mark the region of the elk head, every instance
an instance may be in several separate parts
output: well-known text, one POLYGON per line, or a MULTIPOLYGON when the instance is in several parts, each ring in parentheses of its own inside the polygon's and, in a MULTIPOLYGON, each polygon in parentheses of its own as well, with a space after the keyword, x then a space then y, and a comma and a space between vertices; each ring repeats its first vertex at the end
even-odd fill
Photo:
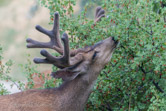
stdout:
MULTIPOLYGON (((85 75, 90 74, 87 72, 91 72, 95 71, 97 75, 101 70, 109 61, 111 57, 114 50, 118 43, 113 37, 110 37, 106 39, 95 44, 95 45, 83 48, 76 49, 74 50, 70 50, 69 45, 69 41, 67 33, 63 34, 61 39, 60 40, 59 27, 59 15, 57 11, 54 16, 54 22, 53 29, 51 30, 47 30, 38 25, 36 27, 37 30, 45 34, 50 38, 50 42, 46 43, 36 41, 29 38, 27 40, 27 47, 30 48, 48 48, 56 50, 57 52, 61 54, 61 56, 59 57, 55 57, 45 50, 41 50, 41 55, 45 57, 45 59, 37 58, 34 59, 34 62, 38 64, 40 63, 51 64, 61 69, 56 72, 51 72, 53 73, 51 75, 55 78, 61 78, 65 81, 69 81, 73 80, 80 75, 85 75)), ((96 10, 94 24, 99 21, 101 20, 101 18, 105 16, 105 11, 100 7, 99 6, 96 10)))

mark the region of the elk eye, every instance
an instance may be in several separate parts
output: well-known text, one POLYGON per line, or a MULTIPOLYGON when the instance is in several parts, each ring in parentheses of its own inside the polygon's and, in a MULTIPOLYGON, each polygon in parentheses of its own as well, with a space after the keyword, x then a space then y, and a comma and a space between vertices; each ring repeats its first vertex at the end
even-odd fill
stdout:
POLYGON ((98 51, 95 51, 92 57, 92 60, 94 60, 97 55, 98 51))

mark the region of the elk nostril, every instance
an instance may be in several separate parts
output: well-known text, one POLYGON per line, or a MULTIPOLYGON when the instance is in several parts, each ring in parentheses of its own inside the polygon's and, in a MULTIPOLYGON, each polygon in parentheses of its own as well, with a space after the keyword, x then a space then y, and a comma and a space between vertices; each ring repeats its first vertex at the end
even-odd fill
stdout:
POLYGON ((112 37, 112 40, 115 41, 114 37, 112 37))
POLYGON ((116 41, 114 37, 112 37, 112 42, 113 40, 116 45, 119 43, 117 39, 116 41))

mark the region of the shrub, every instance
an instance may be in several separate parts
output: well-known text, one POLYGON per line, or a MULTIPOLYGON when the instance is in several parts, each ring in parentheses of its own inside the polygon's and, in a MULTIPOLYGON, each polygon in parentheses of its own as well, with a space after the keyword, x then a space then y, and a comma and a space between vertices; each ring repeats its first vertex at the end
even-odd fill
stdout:
POLYGON ((52 24, 53 18, 52 20, 54 11, 59 11, 61 16, 61 27, 62 31, 68 31, 71 38, 70 38, 73 43, 70 45, 73 47, 80 47, 92 44, 98 41, 108 37, 113 36, 121 42, 118 48, 115 52, 111 61, 110 62, 101 73, 93 92, 87 104, 86 110, 96 110, 94 111, 101 110, 164 110, 165 106, 164 106, 166 98, 165 96, 166 74, 166 63, 165 65, 166 57, 166 41, 165 37, 166 31, 166 12, 165 1, 159 0, 133 0, 135 1, 125 0, 118 1, 112 0, 92 0, 95 2, 88 2, 81 14, 75 17, 73 13, 73 5, 76 5, 74 0, 65 1, 59 0, 56 1, 52 0, 47 1, 43 0, 40 2, 50 10, 50 19, 52 24), (103 7, 106 11, 107 17, 97 24, 94 29, 91 29, 91 25, 94 24, 92 20, 87 18, 86 14, 88 9, 96 6, 96 2, 103 7))

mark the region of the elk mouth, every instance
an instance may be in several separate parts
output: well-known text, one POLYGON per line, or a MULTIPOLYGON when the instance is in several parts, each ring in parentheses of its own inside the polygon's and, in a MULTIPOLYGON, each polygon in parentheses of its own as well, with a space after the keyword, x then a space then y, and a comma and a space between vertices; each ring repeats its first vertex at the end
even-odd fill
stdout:
POLYGON ((115 41, 114 42, 116 46, 119 44, 119 41, 117 40, 115 41))
POLYGON ((114 42, 114 48, 116 48, 118 46, 119 42, 117 39, 116 41, 114 37, 112 37, 112 39, 114 42))

